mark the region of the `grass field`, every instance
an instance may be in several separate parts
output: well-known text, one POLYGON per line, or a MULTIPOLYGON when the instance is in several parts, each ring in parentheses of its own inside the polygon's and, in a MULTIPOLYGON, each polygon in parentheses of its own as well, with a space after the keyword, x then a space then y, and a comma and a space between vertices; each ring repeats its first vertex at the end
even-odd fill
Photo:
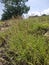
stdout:
MULTIPOLYGON (((10 24, 9 28, 8 29, 4 31, 5 30, 1 31, 0 32, 0 49, 2 49, 3 47, 4 51, 2 56, 6 56, 2 58, 7 62, 5 65, 9 65, 7 64, 12 65, 49 65, 49 35, 45 36, 45 32, 46 34, 49 30, 49 16, 42 16, 40 17, 35 17, 29 18, 25 20, 20 20, 22 19, 18 20, 14 19, 15 20, 12 19, 6 22, 10 24)), ((1 25, 5 22, 0 22, 0 26, 1 25)))

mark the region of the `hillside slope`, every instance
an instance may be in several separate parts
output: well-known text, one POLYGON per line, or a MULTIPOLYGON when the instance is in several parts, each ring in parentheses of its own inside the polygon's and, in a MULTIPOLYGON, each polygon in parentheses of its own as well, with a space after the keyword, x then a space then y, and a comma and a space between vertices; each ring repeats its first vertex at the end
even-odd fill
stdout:
POLYGON ((45 34, 48 32, 49 32, 49 16, 45 16, 41 17, 37 17, 31 18, 24 20, 19 19, 21 20, 15 20, 17 19, 12 20, 12 19, 5 22, 0 22, 0 65, 49 65, 49 34, 45 34))

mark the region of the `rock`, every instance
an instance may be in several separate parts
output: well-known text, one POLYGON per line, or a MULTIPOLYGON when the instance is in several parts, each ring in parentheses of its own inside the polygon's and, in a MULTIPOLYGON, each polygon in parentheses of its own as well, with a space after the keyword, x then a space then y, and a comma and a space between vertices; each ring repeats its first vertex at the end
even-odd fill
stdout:
POLYGON ((0 62, 4 63, 6 61, 2 58, 0 58, 0 62))
POLYGON ((9 27, 11 25, 7 22, 6 21, 3 25, 3 27, 9 27))
POLYGON ((49 31, 47 31, 44 35, 44 36, 49 37, 49 31))
POLYGON ((3 65, 1 61, 0 64, 1 65, 3 65))

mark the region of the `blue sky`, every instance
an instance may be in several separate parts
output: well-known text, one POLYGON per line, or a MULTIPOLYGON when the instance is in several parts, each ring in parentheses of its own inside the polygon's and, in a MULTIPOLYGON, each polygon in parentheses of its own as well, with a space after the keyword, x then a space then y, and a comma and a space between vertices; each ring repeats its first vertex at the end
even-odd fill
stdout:
POLYGON ((3 8, 4 10, 3 4, 0 3, 0 19, 3 12, 3 8))
POLYGON ((49 0, 29 0, 27 4, 29 7, 30 5, 30 11, 41 11, 49 8, 49 0))
MULTIPOLYGON (((28 2, 26 3, 29 7, 30 5, 30 12, 37 11, 41 11, 45 10, 49 8, 49 0, 28 0, 28 2)), ((0 2, 0 19, 3 12, 2 10, 5 8, 3 6, 0 2)))

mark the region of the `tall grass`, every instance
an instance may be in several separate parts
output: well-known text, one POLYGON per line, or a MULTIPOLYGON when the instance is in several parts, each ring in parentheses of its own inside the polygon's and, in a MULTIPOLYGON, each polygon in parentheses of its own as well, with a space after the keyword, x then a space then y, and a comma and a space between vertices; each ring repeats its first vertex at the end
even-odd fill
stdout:
POLYGON ((6 38, 4 37, 8 36, 8 41, 7 42, 9 47, 8 48, 6 52, 4 53, 11 59, 12 57, 11 63, 10 65, 12 65, 12 64, 15 65, 49 65, 49 37, 45 37, 44 35, 48 30, 49 32, 49 16, 42 16, 44 17, 39 17, 31 18, 24 20, 11 20, 9 21, 11 25, 9 29, 8 30, 4 32, 0 32, 0 37, 6 38))

